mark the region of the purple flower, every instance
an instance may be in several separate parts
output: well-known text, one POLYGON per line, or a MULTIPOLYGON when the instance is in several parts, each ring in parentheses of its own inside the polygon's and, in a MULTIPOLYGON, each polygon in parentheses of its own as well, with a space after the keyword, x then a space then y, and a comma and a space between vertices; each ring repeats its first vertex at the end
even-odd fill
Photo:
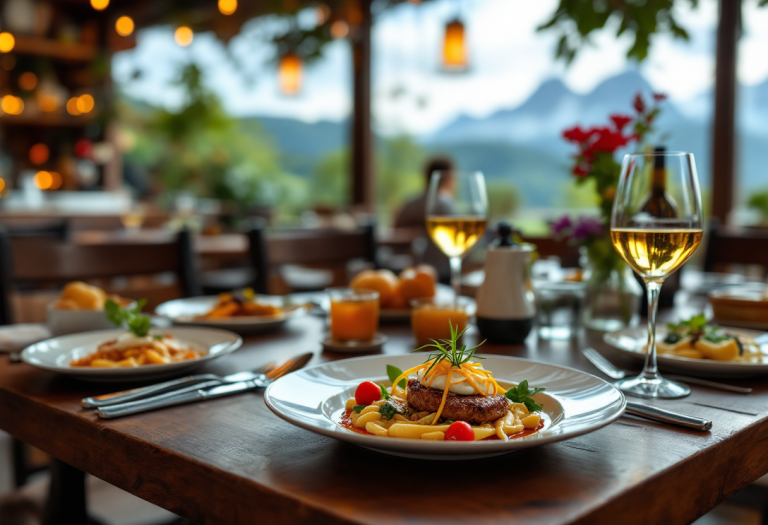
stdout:
POLYGON ((573 229, 573 238, 582 241, 586 240, 592 237, 601 237, 604 232, 604 227, 600 219, 591 217, 581 217, 573 229))
POLYGON ((569 230, 573 225, 571 220, 568 215, 564 215, 553 223, 551 229, 554 236, 567 235, 566 230, 569 230))

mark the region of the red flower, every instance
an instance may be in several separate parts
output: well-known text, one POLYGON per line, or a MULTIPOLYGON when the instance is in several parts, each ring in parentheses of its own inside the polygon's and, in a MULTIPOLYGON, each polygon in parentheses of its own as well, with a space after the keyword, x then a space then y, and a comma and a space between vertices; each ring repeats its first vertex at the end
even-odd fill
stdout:
POLYGON ((617 130, 617 131, 621 132, 624 127, 633 120, 631 116, 621 115, 616 114, 610 116, 611 121, 613 122, 617 130))
POLYGON ((590 169, 587 165, 581 164, 579 164, 574 166, 572 171, 573 175, 574 175, 581 178, 589 174, 590 169))
POLYGON ((581 127, 577 125, 570 129, 565 130, 563 133, 563 137, 567 140, 578 143, 583 143, 589 138, 590 134, 589 132, 585 132, 581 127))
POLYGON ((598 131, 598 137, 589 147, 589 152, 605 152, 612 153, 621 147, 625 146, 629 142, 629 138, 624 136, 621 132, 616 132, 606 127, 604 128, 596 128, 598 131))
POLYGON ((643 113, 645 110, 645 103, 640 93, 637 93, 634 98, 633 105, 634 109, 639 113, 643 113))
POLYGON ((660 102, 665 100, 668 98, 667 94, 663 93, 653 93, 653 98, 655 101, 660 102))

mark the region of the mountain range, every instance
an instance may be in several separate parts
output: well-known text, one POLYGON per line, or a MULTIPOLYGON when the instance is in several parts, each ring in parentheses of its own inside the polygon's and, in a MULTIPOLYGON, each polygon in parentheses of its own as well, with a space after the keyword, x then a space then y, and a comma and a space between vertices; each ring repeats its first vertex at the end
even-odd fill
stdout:
MULTIPOLYGON (((589 93, 574 93, 559 79, 547 80, 526 100, 517 107, 499 110, 484 117, 460 116, 440 129, 426 136, 416 138, 428 151, 450 153, 461 167, 482 170, 489 180, 508 180, 518 189, 525 207, 544 207, 562 203, 563 196, 551 188, 562 188, 570 177, 568 172, 569 156, 575 148, 561 138, 562 130, 577 124, 587 126, 607 123, 608 114, 632 112, 631 101, 637 91, 650 96, 653 87, 636 71, 628 71, 603 81, 589 93)), ((768 80, 761 84, 740 88, 738 102, 738 171, 740 175, 740 189, 745 193, 768 184, 768 80)), ((286 167, 299 174, 309 174, 314 163, 330 151, 347 146, 349 122, 328 122, 306 123, 300 120, 269 117, 254 117, 272 136, 282 152, 286 167)), ((702 187, 707 188, 710 178, 712 92, 705 92, 684 104, 664 101, 657 127, 668 149, 694 152, 702 187)), ((249 126, 249 119, 243 119, 244 126, 249 126)))

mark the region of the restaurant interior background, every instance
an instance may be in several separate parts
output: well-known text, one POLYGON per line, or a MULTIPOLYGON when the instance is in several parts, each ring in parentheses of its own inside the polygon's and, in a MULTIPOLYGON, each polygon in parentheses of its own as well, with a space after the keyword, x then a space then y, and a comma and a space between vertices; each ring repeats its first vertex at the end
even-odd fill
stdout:
MULTIPOLYGON (((634 94, 665 93, 654 141, 695 155, 707 215, 712 194, 712 146, 718 1, 675 1, 674 12, 690 38, 677 38, 667 31, 652 35, 648 56, 641 63, 626 56, 634 41, 629 32, 617 37, 618 23, 614 18, 580 47, 571 62, 556 55, 561 36, 558 28, 541 28, 558 8, 557 0, 450 0, 375 2, 371 47, 371 128, 373 132, 372 206, 360 206, 353 190, 353 51, 348 39, 355 30, 353 2, 306 3, 293 0, 262 2, 291 13, 265 14, 245 0, 211 0, 205 10, 196 1, 188 9, 172 2, 125 2, 102 0, 79 2, 5 0, 0 7, 0 224, 39 213, 69 215, 97 230, 103 226, 91 217, 111 217, 108 228, 189 228, 210 237, 241 228, 255 216, 275 227, 348 226, 364 215, 374 215, 378 231, 390 231, 399 208, 409 199, 425 191, 424 164, 432 156, 449 155, 460 169, 482 170, 488 183, 490 224, 505 218, 526 236, 548 236, 552 222, 564 214, 597 215, 595 188, 576 184, 570 170, 574 146, 562 138, 565 128, 603 124, 610 113, 631 113, 634 94), (466 63, 446 64, 445 46, 450 32, 460 29, 467 54, 466 63), (94 19, 115 29, 102 39, 83 13, 88 9, 109 14, 94 19)), ((768 11, 755 0, 744 0, 737 63, 736 125, 737 143, 733 208, 726 221, 732 226, 768 225, 768 60, 768 11)), ((166 512, 94 483, 94 494, 104 494, 94 512, 110 509, 118 524, 156 523, 166 512)), ((696 523, 750 523, 754 516, 725 504, 696 523)), ((10 460, 0 459, 0 497, 12 491, 10 460)))

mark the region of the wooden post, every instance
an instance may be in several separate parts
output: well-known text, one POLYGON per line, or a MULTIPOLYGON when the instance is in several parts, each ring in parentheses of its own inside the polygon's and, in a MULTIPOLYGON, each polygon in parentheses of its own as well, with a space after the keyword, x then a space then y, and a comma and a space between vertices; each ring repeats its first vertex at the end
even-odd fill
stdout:
POLYGON ((372 19, 371 8, 372 0, 358 0, 360 12, 359 25, 353 28, 352 38, 353 70, 353 108, 351 138, 351 170, 352 204, 367 211, 372 211, 373 207, 374 184, 373 165, 373 143, 371 129, 371 33, 372 19))
POLYGON ((740 34, 741 0, 719 0, 719 20, 717 34, 715 93, 715 103, 712 140, 712 216, 717 218, 724 225, 733 207, 735 183, 735 157, 736 147, 735 114, 737 45, 740 34))

